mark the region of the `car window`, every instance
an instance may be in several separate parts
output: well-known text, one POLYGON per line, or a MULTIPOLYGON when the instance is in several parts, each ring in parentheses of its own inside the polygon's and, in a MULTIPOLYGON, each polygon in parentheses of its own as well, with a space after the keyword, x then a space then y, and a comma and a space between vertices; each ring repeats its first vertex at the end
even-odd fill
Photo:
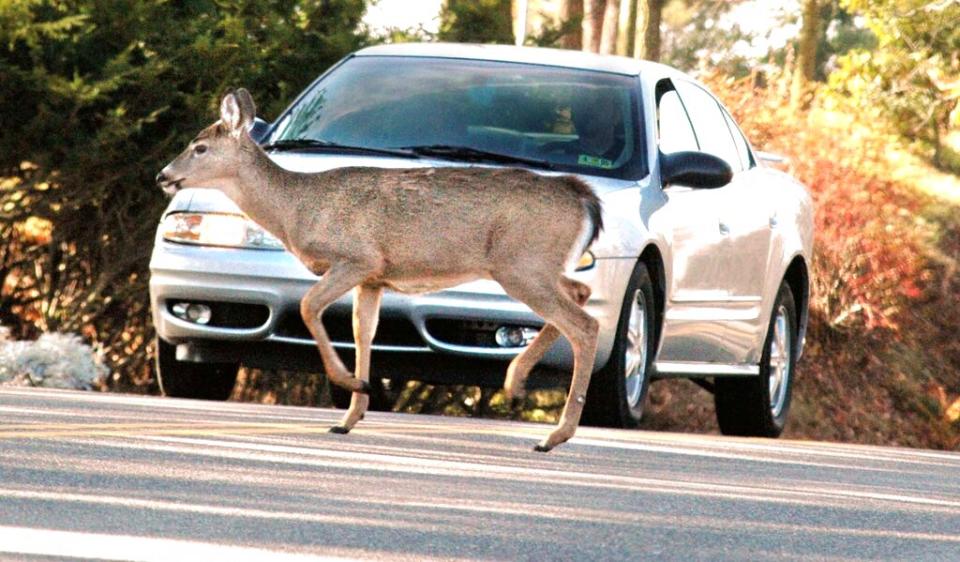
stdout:
POLYGON ((660 97, 657 116, 658 126, 658 141, 660 150, 665 154, 682 151, 699 151, 697 140, 692 126, 678 94, 675 90, 669 90, 660 97))
POLYGON ((723 114, 733 137, 741 163, 743 169, 749 169, 752 165, 751 157, 748 144, 742 133, 736 123, 725 109, 723 114))
POLYGON ((691 119, 700 146, 700 150, 717 156, 727 161, 735 172, 743 169, 740 156, 735 145, 728 125, 719 105, 713 97, 704 90, 693 84, 677 80, 675 84, 686 109, 691 119))
POLYGON ((593 71, 502 62, 422 57, 365 56, 352 58, 320 80, 282 117, 270 141, 303 138, 374 148, 392 148, 439 145, 467 148, 546 162, 564 171, 636 179, 644 174, 643 150, 635 78, 593 71))

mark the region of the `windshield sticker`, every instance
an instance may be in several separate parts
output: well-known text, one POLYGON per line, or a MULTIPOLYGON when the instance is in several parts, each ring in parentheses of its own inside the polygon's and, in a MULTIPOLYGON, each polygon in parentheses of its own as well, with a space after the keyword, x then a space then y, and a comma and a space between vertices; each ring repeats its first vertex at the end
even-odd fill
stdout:
POLYGON ((613 161, 600 157, 584 154, 580 154, 578 158, 578 164, 588 166, 606 169, 613 169, 613 161))

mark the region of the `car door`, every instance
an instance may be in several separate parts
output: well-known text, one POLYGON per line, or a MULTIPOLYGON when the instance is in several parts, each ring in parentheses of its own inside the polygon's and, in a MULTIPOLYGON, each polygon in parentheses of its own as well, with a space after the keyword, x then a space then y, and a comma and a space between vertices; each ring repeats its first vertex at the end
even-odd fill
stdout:
POLYGON ((733 279, 732 296, 743 299, 759 300, 763 297, 772 254, 772 243, 781 218, 776 215, 775 196, 771 186, 766 184, 764 174, 756 165, 747 142, 739 128, 727 111, 721 105, 721 109, 734 140, 743 170, 736 175, 724 203, 728 205, 723 216, 729 223, 731 234, 739 232, 739 236, 731 236, 729 241, 739 276, 733 279))
POLYGON ((755 342, 762 312, 760 308, 769 259, 771 227, 776 224, 771 215, 772 206, 769 194, 760 184, 745 141, 730 117, 710 93, 692 82, 677 81, 676 87, 692 122, 701 150, 727 160, 734 172, 733 180, 727 185, 715 190, 718 219, 717 227, 723 237, 717 253, 722 287, 718 292, 718 319, 723 325, 727 350, 736 362, 744 362, 755 348, 755 342))
MULTIPOLYGON (((702 189, 676 184, 662 187, 667 202, 650 217, 650 229, 663 234, 670 253, 667 265, 669 285, 666 289, 665 318, 659 356, 659 362, 729 362, 725 340, 716 328, 717 313, 728 297, 722 254, 725 237, 719 226, 722 195, 718 189, 702 189)), ((659 151, 664 154, 699 150, 698 141, 682 100, 670 81, 665 79, 657 85, 657 140, 659 151)), ((658 368, 665 369, 667 364, 658 363, 658 368)))

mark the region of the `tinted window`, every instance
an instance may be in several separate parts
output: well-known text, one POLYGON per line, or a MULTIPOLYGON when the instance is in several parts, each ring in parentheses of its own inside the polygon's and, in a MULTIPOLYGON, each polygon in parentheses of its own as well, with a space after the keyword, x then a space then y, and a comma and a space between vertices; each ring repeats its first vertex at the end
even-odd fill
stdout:
POLYGON ((717 156, 727 161, 735 172, 742 169, 741 161, 725 118, 718 104, 712 96, 697 86, 683 82, 677 82, 676 86, 678 90, 693 124, 700 146, 700 150, 717 156))
POLYGON ((645 173, 634 78, 606 73, 554 67, 485 61, 418 57, 363 57, 351 58, 312 87, 281 120, 270 142, 301 137, 367 147, 386 148, 438 145, 465 147, 543 161, 572 172, 636 179, 645 173))
POLYGON ((686 112, 676 91, 672 90, 666 92, 661 96, 658 107, 658 130, 660 150, 664 153, 670 153, 682 151, 698 151, 698 143, 686 112))
POLYGON ((751 159, 749 151, 749 146, 737 125, 725 110, 723 113, 733 137, 741 163, 743 169, 747 169, 751 167, 751 159))

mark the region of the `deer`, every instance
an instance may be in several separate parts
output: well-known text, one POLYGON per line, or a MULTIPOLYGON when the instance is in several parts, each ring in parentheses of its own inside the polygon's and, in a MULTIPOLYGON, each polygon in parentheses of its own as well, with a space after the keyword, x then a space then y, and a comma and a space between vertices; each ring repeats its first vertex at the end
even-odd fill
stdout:
POLYGON ((241 88, 224 95, 219 107, 219 120, 202 130, 155 178, 158 186, 171 196, 184 187, 221 190, 248 217, 282 242, 284 247, 320 278, 303 296, 299 310, 317 346, 328 380, 351 393, 350 406, 331 433, 346 434, 363 418, 369 404, 371 353, 383 290, 411 293, 433 292, 473 280, 491 279, 499 283, 508 296, 526 305, 545 321, 538 335, 508 364, 503 394, 515 404, 526 396, 525 383, 532 369, 562 334, 569 341, 575 359, 568 393, 558 424, 533 450, 547 452, 572 438, 578 427, 597 353, 599 322, 583 309, 591 293, 589 286, 565 275, 599 235, 603 226, 600 200, 587 184, 573 175, 541 175, 526 169, 479 166, 407 168, 349 167, 314 173, 291 172, 275 163, 248 132, 257 110, 249 92, 241 88), (355 347, 355 371, 351 374, 338 356, 321 321, 325 308, 353 290, 352 323, 355 347))

